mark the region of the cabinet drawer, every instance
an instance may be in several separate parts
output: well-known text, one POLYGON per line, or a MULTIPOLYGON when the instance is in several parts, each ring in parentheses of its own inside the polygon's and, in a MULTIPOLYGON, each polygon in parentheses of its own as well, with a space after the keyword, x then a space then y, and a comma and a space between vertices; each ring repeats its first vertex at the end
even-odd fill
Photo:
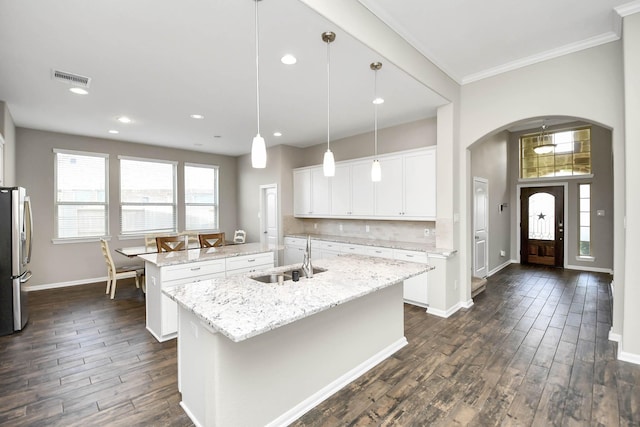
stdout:
POLYGON ((334 242, 317 240, 312 240, 312 249, 318 249, 324 251, 332 251, 338 253, 344 252, 344 244, 334 242))
POLYGON ((396 249, 394 252, 395 254, 395 259, 407 261, 428 264, 428 256, 426 252, 422 252, 396 249))
POLYGON ((375 257, 394 259, 394 253, 393 249, 387 248, 374 247, 370 247, 368 248, 367 249, 367 255, 375 257))
POLYGON ((342 253, 348 253, 362 255, 369 255, 369 248, 365 246, 348 244, 346 244, 342 246, 342 253))
POLYGON ((179 279, 213 274, 225 271, 225 263, 224 258, 220 260, 208 261, 203 262, 191 263, 185 265, 167 266, 162 269, 162 281, 169 281, 179 279))
POLYGON ((269 264, 273 267, 273 255, 272 251, 267 253, 263 253, 246 256, 231 257, 226 259, 226 271, 233 270, 242 269, 269 264))
POLYGON ((284 245, 287 246, 296 247, 300 247, 304 248, 306 245, 306 240, 302 238, 290 237, 285 237, 284 240, 284 245))

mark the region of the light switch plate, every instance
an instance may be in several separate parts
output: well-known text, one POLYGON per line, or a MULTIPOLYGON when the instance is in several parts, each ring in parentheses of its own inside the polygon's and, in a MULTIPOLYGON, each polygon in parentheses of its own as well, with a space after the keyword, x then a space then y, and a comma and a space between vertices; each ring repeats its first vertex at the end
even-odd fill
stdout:
POLYGON ((605 210, 598 210, 596 211, 597 215, 597 216, 604 217, 605 215, 605 210))

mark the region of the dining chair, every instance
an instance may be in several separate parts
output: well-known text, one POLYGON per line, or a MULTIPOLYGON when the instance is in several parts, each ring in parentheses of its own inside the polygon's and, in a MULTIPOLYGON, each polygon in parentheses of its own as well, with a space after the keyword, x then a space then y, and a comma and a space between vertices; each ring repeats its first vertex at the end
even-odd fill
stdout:
POLYGON ((246 232, 243 230, 236 230, 234 233, 234 240, 233 238, 234 243, 238 243, 240 244, 245 243, 246 236, 246 232))
POLYGON ((187 236, 188 242, 188 246, 194 247, 190 245, 193 244, 195 245, 198 244, 199 240, 198 233, 193 231, 184 231, 177 234, 180 236, 187 236))
POLYGON ((108 276, 106 290, 106 294, 110 294, 110 299, 114 299, 116 288, 117 279, 134 278, 135 280, 136 288, 140 288, 140 278, 142 278, 142 288, 143 292, 146 292, 144 281, 144 266, 138 265, 116 267, 111 255, 108 243, 105 239, 100 239, 102 252, 104 256, 108 272, 108 276))
POLYGON ((187 247, 185 244, 185 236, 162 236, 160 237, 156 237, 156 246, 158 252, 168 252, 186 249, 187 247))
POLYGON ((201 248, 212 247, 219 247, 225 245, 225 235, 224 231, 219 233, 199 234, 198 237, 201 248))

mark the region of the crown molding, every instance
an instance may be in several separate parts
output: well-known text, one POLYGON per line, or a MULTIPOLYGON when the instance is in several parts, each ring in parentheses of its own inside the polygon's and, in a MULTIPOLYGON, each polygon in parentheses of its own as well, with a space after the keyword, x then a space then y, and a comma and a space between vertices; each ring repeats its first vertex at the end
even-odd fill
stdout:
POLYGON ((622 5, 614 8, 615 11, 620 18, 631 15, 640 12, 640 1, 636 0, 622 5))
POLYGON ((490 77, 538 63, 590 48, 621 39, 620 38, 620 33, 611 31, 613 32, 607 33, 567 45, 525 58, 498 66, 478 73, 466 76, 462 80, 462 85, 467 84, 490 77))

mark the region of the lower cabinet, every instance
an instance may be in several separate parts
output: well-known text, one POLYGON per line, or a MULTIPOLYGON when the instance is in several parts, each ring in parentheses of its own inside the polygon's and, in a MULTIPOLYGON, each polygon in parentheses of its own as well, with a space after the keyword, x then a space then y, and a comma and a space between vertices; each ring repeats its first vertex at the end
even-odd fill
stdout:
POLYGON ((258 254, 239 256, 229 258, 160 267, 150 262, 145 262, 146 298, 146 328, 158 341, 162 342, 176 337, 178 328, 177 319, 177 304, 163 293, 162 290, 183 284, 216 278, 222 278, 232 275, 255 271, 265 270, 274 267, 274 256, 272 252, 258 254))
MULTIPOLYGON (((428 306, 428 273, 423 273, 423 274, 404 280, 404 298, 405 302, 422 307, 427 308, 428 306)), ((426 253, 422 252, 403 250, 394 250, 394 259, 426 264, 428 264, 428 256, 426 253)))

